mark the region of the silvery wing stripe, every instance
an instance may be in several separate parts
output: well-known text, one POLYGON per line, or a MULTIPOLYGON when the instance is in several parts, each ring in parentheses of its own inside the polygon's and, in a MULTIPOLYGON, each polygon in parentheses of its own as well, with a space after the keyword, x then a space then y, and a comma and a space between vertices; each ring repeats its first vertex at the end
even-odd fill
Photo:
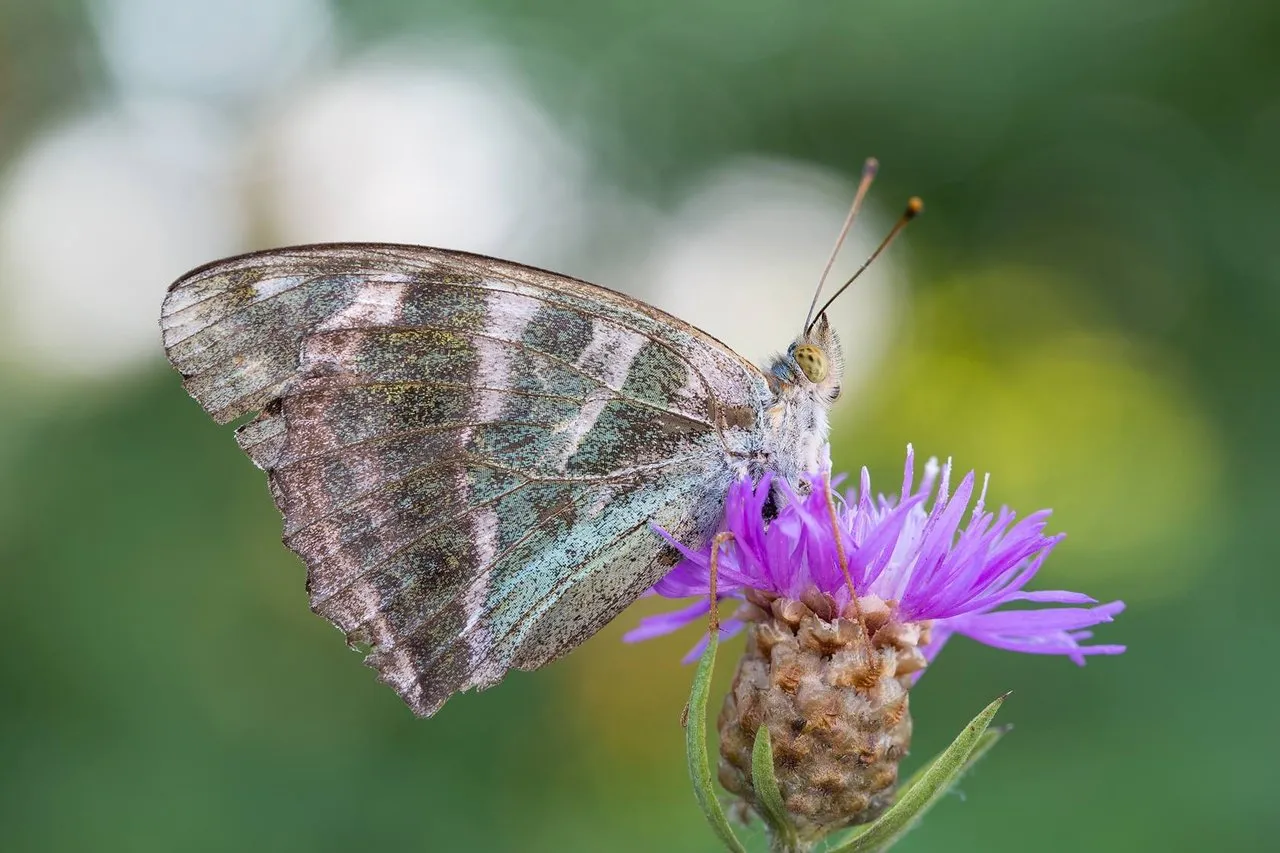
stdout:
POLYGON ((316 331, 377 327, 395 325, 399 320, 407 289, 405 276, 395 276, 402 281, 390 281, 385 277, 357 288, 353 300, 317 326, 316 331))
MULTIPOLYGON (((540 307, 540 302, 527 297, 504 298, 496 294, 488 294, 485 299, 485 310, 484 314, 486 334, 493 337, 479 337, 475 339, 477 354, 476 370, 470 381, 473 385, 488 388, 504 389, 510 385, 512 370, 512 353, 509 347, 501 346, 496 339, 519 343, 526 328, 540 307)), ((473 419, 478 422, 490 422, 500 419, 504 399, 503 395, 481 391, 477 396, 473 419)))
POLYGON ((615 391, 620 391, 625 383, 632 362, 647 340, 645 336, 599 319, 593 319, 591 339, 586 349, 577 360, 576 364, 580 368, 597 372, 605 386, 615 391))
MULTIPOLYGON (((616 391, 622 388, 634 360, 646 341, 644 337, 599 320, 594 320, 591 341, 578 360, 577 366, 583 368, 594 366, 598 369, 601 380, 608 388, 616 391)), ((558 450, 552 465, 557 470, 566 471, 569 461, 578 451, 584 438, 595 426, 613 395, 601 394, 587 401, 569 422, 555 426, 553 432, 563 434, 563 444, 558 450)))
MULTIPOLYGON (((473 516, 473 535, 476 548, 478 573, 469 594, 460 602, 467 619, 463 631, 482 630, 476 626, 482 616, 483 596, 487 593, 492 565, 497 552, 498 517, 490 506, 473 516)), ((485 298, 485 327, 496 338, 511 341, 520 341, 540 306, 539 302, 530 298, 492 293, 485 298)), ((477 370, 472 380, 475 384, 502 388, 509 384, 512 367, 510 349, 496 345, 494 338, 477 338, 477 370)), ((482 391, 477 394, 472 418, 479 422, 493 422, 501 416, 505 397, 497 393, 482 391)), ((469 494, 469 484, 464 481, 458 486, 469 494)), ((464 445, 470 442, 469 433, 463 441, 464 445)))

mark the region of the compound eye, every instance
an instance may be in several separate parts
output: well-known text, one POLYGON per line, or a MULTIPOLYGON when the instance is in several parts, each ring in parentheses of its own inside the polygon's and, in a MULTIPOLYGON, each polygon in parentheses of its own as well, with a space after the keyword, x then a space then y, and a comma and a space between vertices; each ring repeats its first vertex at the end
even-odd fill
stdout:
POLYGON ((819 347, 809 344, 803 344, 795 348, 793 357, 807 378, 815 384, 822 382, 826 378, 828 371, 828 366, 825 354, 819 347))

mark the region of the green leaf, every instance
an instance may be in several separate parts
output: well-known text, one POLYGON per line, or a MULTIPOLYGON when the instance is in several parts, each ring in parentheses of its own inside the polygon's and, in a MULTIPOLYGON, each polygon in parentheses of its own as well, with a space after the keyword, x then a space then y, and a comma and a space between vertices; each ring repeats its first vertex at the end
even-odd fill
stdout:
POLYGON ((887 850, 909 832, 929 808, 936 803, 977 759, 990 750, 1003 734, 1004 730, 987 730, 1008 693, 988 705, 933 762, 910 779, 894 805, 866 829, 844 844, 832 849, 829 853, 876 853, 887 850))
POLYGON ((777 840, 788 850, 794 849, 796 845, 795 828, 788 817, 776 779, 770 734, 767 726, 761 725, 758 729, 753 743, 752 758, 752 783, 757 798, 765 810, 764 816, 777 840))
MULTIPOLYGON (((1012 729, 1012 725, 1001 726, 989 728, 984 732, 968 758, 960 775, 966 772, 996 744, 1006 733, 1012 729)), ((933 764, 941 757, 941 753, 932 760, 924 764, 911 775, 906 782, 900 785, 898 794, 899 798, 920 781, 933 764)))
POLYGON ((736 853, 746 853, 745 849, 730 827, 714 788, 707 752, 706 723, 706 710, 711 678, 718 646, 718 635, 713 631, 709 642, 698 664, 687 709, 686 732, 686 750, 689 769, 696 797, 708 822, 727 849, 736 853))

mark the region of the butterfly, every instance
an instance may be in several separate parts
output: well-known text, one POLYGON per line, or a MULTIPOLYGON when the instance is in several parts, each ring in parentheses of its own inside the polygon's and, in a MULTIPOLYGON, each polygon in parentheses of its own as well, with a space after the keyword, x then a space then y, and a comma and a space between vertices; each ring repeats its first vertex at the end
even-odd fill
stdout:
POLYGON ((204 265, 177 279, 162 302, 164 349, 190 393, 219 424, 249 418, 236 429, 236 440, 267 477, 284 522, 284 543, 306 563, 310 608, 336 625, 417 715, 430 716, 454 693, 493 686, 511 669, 533 670, 573 650, 666 574, 680 555, 651 529, 658 524, 678 540, 694 546, 716 532, 730 483, 770 472, 793 483, 816 466, 828 432, 828 410, 840 392, 841 346, 823 311, 762 371, 706 333, 640 300, 570 277, 474 254, 407 245, 353 243, 304 246, 253 253, 204 265))

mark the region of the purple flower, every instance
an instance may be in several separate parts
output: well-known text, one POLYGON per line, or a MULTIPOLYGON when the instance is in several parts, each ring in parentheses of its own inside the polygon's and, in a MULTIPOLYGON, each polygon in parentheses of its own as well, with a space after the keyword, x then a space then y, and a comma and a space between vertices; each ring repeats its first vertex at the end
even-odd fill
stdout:
MULTIPOLYGON (((890 607, 898 621, 929 626, 925 658, 931 661, 952 634, 962 634, 993 647, 1028 653, 1065 655, 1082 666, 1088 654, 1120 654, 1123 645, 1081 645, 1091 636, 1090 627, 1110 620, 1125 607, 1121 600, 1088 608, 1097 601, 1078 592, 1025 590, 1063 534, 1043 535, 1050 511, 1044 509, 1018 521, 1006 507, 993 514, 985 510, 986 480, 966 523, 963 519, 973 497, 975 477, 970 471, 951 494, 951 466, 928 461, 920 487, 914 487, 914 451, 908 446, 902 492, 896 499, 871 498, 869 473, 863 468, 859 488, 835 499, 837 520, 834 531, 826 495, 832 488, 828 463, 819 474, 806 475, 809 491, 799 495, 788 483, 766 476, 756 485, 745 479, 731 486, 726 497, 724 527, 734 538, 721 546, 718 562, 718 598, 744 598, 747 589, 796 600, 814 588, 832 597, 841 611, 850 603, 851 594, 837 557, 836 535, 843 546, 851 579, 864 606, 890 607), (766 522, 762 513, 775 484, 784 498, 775 518, 766 522), (1060 605, 1049 608, 996 609, 1014 602, 1060 605)), ((646 618, 624 638, 633 642, 665 634, 706 618, 708 611, 710 546, 694 551, 654 528, 685 557, 649 591, 668 598, 701 597, 685 609, 646 618)), ((721 623, 721 637, 737 633, 745 623, 736 618, 721 623)), ((685 660, 697 658, 706 642, 705 637, 685 660)))

